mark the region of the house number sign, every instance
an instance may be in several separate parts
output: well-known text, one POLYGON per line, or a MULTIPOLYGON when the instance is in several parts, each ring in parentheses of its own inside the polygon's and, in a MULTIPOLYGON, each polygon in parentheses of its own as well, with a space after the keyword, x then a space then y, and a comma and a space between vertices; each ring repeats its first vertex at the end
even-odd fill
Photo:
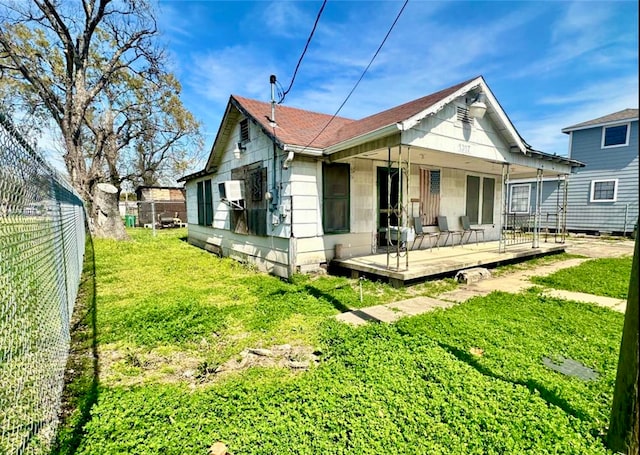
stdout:
POLYGON ((470 145, 464 144, 458 144, 458 152, 464 154, 468 154, 470 151, 470 145))

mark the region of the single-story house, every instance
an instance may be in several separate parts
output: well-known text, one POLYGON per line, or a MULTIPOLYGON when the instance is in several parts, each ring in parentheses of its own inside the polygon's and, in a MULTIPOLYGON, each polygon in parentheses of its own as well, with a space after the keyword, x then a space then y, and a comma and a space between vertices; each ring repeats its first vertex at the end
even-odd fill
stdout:
POLYGON ((355 120, 231 95, 205 168, 180 180, 186 182, 188 229, 188 242, 213 252, 255 264, 258 268, 283 277, 320 268, 330 262, 336 254, 353 257, 379 251, 398 240, 411 240, 415 218, 428 230, 437 230, 436 216, 446 216, 451 229, 460 229, 460 216, 466 215, 474 226, 484 228, 486 241, 501 239, 508 224, 505 191, 509 179, 566 176, 580 163, 567 158, 536 151, 523 140, 482 77, 476 77, 437 92, 361 119, 355 120))

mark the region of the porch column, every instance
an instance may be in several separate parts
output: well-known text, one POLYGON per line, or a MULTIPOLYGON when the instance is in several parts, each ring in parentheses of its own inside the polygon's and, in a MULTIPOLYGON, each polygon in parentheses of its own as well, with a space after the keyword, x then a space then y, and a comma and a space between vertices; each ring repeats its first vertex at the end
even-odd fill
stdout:
POLYGON ((562 232, 561 239, 561 243, 565 243, 565 241, 567 234, 567 216, 568 194, 568 185, 569 181, 568 176, 565 175, 562 181, 562 209, 561 228, 562 232))
POLYGON ((509 188, 508 188, 510 168, 508 163, 502 163, 502 176, 503 190, 501 193, 501 198, 502 216, 500 222, 499 252, 502 253, 506 251, 506 247, 505 228, 508 222, 507 218, 508 214, 508 194, 509 188))
POLYGON ((543 191, 542 192, 543 178, 543 169, 537 169, 536 182, 536 205, 534 219, 534 228, 533 237, 532 248, 538 248, 539 246, 540 231, 541 211, 541 202, 543 191))

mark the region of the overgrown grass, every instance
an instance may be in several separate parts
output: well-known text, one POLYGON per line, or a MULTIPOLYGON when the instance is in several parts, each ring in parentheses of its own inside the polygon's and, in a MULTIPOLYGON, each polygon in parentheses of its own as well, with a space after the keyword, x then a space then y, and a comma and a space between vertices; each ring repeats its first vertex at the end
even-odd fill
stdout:
POLYGON ((354 329, 327 317, 349 308, 378 304, 418 294, 433 294, 452 285, 449 281, 397 290, 385 284, 363 281, 363 303, 360 299, 359 281, 334 277, 296 277, 290 284, 204 252, 176 239, 176 231, 161 231, 155 240, 148 232, 135 230, 133 243, 96 242, 97 290, 97 326, 101 371, 98 399, 80 436, 78 448, 62 448, 58 453, 99 454, 206 454, 214 441, 225 441, 234 455, 288 453, 375 454, 379 453, 424 454, 564 453, 607 454, 601 438, 608 421, 623 316, 602 308, 547 298, 533 291, 519 295, 495 293, 449 309, 402 320, 393 325, 373 324, 354 329), (196 383, 180 375, 185 357, 219 364, 249 346, 269 346, 276 343, 309 344, 319 352, 321 363, 305 372, 296 373, 278 368, 252 368, 218 380, 196 383), (599 372, 597 381, 585 382, 548 370, 542 364, 542 357, 559 358, 572 358, 599 372), (162 366, 145 361, 150 354, 167 360, 162 366))
POLYGON ((534 283, 553 288, 623 299, 627 299, 632 263, 632 256, 618 258, 606 258, 589 260, 577 266, 561 270, 547 276, 531 278, 534 283))

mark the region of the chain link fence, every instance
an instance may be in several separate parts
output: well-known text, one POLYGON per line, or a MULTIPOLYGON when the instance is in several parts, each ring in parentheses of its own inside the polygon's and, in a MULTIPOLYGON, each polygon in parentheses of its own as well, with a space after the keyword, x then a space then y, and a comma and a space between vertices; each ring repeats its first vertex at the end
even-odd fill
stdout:
POLYGON ((41 158, 14 128, 9 120, 0 113, 0 434, 0 454, 35 454, 48 453, 56 431, 63 387, 63 380, 70 342, 70 321, 81 275, 85 241, 85 221, 82 201, 67 182, 41 158))

